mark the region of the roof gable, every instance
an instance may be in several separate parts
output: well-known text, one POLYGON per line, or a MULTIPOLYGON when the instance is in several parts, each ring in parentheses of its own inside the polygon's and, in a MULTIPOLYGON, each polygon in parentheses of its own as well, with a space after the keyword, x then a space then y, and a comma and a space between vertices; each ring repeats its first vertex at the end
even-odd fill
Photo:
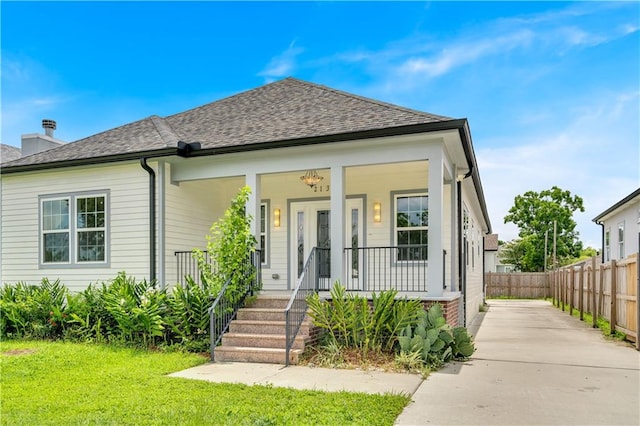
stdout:
POLYGON ((3 166, 7 167, 37 165, 115 156, 160 150, 177 146, 178 141, 199 142, 203 148, 239 147, 270 142, 299 139, 446 121, 452 120, 446 117, 417 111, 362 97, 293 78, 288 78, 164 118, 153 116, 131 123, 37 154, 19 159, 3 166))
POLYGON ((609 217, 630 205, 634 202, 640 202, 640 187, 633 192, 597 216, 592 220, 597 223, 600 223, 605 220, 610 219, 609 217))

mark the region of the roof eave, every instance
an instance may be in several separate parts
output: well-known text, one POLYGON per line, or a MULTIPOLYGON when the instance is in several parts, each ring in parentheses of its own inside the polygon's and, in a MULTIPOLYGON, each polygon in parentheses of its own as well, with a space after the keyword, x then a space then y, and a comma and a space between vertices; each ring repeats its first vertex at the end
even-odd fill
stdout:
POLYGON ((633 192, 600 214, 591 220, 598 224, 607 216, 620 208, 640 195, 640 188, 639 188, 633 192))
POLYGON ((103 164, 132 160, 137 160, 142 157, 149 158, 156 158, 177 155, 180 150, 176 147, 149 150, 123 154, 67 160, 43 163, 11 166, 4 166, 0 168, 0 174, 5 175, 24 172, 39 171, 64 168, 70 167, 103 164))
POLYGON ((471 175, 478 198, 484 219, 487 225, 487 234, 492 234, 492 228, 481 182, 475 155, 471 139, 471 135, 467 119, 462 119, 460 120, 456 120, 461 122, 458 128, 463 147, 468 165, 471 169, 471 175))
POLYGON ((343 133, 288 139, 260 142, 243 145, 223 146, 203 149, 190 152, 188 157, 198 157, 231 153, 246 152, 268 149, 284 148, 336 142, 344 142, 356 140, 398 136, 438 131, 457 130, 464 120, 457 120, 452 120, 409 125, 343 133))

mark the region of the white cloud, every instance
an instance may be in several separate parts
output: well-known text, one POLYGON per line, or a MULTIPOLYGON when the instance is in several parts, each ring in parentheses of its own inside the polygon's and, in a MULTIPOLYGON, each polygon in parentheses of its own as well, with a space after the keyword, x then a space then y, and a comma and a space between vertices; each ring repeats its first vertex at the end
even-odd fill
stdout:
POLYGON ((296 57, 302 53, 304 49, 295 46, 295 40, 290 43, 290 44, 286 50, 272 58, 265 68, 257 74, 263 76, 268 83, 278 78, 285 77, 292 74, 296 67, 296 57))
POLYGON ((505 67, 497 67, 496 71, 508 77, 516 72, 522 81, 541 78, 556 64, 553 58, 565 55, 574 50, 586 49, 612 41, 638 31, 637 19, 632 16, 619 14, 612 18, 601 19, 601 15, 634 6, 633 4, 609 5, 591 2, 584 4, 570 5, 562 9, 529 16, 499 19, 465 29, 452 38, 445 39, 426 33, 420 33, 402 40, 396 40, 377 50, 361 50, 338 53, 316 63, 333 62, 350 64, 357 63, 375 80, 375 87, 369 87, 368 92, 375 96, 388 96, 393 93, 409 93, 461 68, 475 66, 486 61, 504 61, 505 67), (526 62, 519 64, 512 57, 519 54, 526 58, 526 62))
POLYGON ((476 61, 482 57, 504 52, 529 44, 533 37, 533 33, 528 30, 521 30, 496 38, 488 38, 455 42, 451 45, 444 48, 437 55, 428 55, 421 57, 412 57, 396 68, 396 74, 400 77, 406 78, 416 74, 425 75, 431 77, 435 77, 446 73, 457 67, 476 61))
POLYGON ((638 188, 638 108, 640 94, 636 91, 594 97, 588 105, 576 99, 580 103, 572 120, 558 132, 552 133, 543 129, 536 134, 515 136, 517 145, 506 147, 502 141, 497 149, 491 141, 483 141, 482 146, 476 149, 479 166, 494 232, 499 233, 502 240, 509 240, 517 237, 517 229, 512 225, 503 225, 503 219, 512 205, 514 197, 529 190, 539 191, 556 185, 584 198, 585 212, 574 214, 581 238, 585 245, 600 246, 600 230, 591 219, 622 198, 638 188))

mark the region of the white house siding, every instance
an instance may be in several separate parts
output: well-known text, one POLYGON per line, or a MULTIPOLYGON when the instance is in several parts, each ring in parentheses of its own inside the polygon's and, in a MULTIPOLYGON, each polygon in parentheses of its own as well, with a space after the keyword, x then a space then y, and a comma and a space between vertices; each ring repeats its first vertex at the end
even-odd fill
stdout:
POLYGON ((148 248, 148 175, 137 162, 124 165, 81 167, 26 174, 2 175, 2 238, 1 243, 2 283, 14 283, 20 281, 35 283, 46 277, 52 280, 59 279, 73 291, 82 290, 90 283, 106 281, 114 278, 120 270, 139 279, 148 278, 149 269, 148 248), (109 190, 108 227, 109 266, 73 266, 39 267, 39 196, 55 194, 71 194, 84 191, 96 191, 109 190))
POLYGON ((165 284, 171 286, 177 282, 177 263, 175 251, 190 251, 195 248, 206 249, 206 237, 212 224, 218 220, 229 206, 231 201, 244 184, 244 178, 236 178, 212 179, 183 182, 178 185, 170 184, 170 173, 167 173, 165 185, 165 246, 165 284))
POLYGON ((469 212, 469 231, 468 235, 469 251, 468 262, 466 266, 466 324, 470 324, 478 313, 484 299, 483 290, 483 284, 484 280, 483 271, 484 262, 483 257, 482 242, 487 230, 483 220, 480 207, 472 192, 473 186, 469 179, 462 184, 462 199, 469 212))
POLYGON ((636 201, 627 203, 624 208, 618 211, 613 215, 604 221, 604 226, 605 232, 610 229, 610 257, 606 257, 606 261, 614 260, 620 260, 638 252, 638 240, 640 213, 640 202, 636 201), (618 227, 620 223, 624 225, 624 252, 622 257, 620 256, 618 227))

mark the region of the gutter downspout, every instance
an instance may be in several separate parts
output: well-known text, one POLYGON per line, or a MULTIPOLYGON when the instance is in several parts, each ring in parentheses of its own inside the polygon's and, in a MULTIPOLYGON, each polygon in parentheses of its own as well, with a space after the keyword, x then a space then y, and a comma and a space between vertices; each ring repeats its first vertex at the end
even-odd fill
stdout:
POLYGON ((147 163, 147 157, 140 157, 140 163, 142 168, 148 172, 149 176, 149 228, 150 244, 149 248, 150 258, 150 280, 153 284, 156 280, 156 229, 155 188, 155 179, 156 175, 154 170, 147 163))
POLYGON ((602 222, 597 222, 595 223, 601 226, 601 239, 602 243, 601 248, 601 263, 605 263, 605 232, 604 223, 602 222))

